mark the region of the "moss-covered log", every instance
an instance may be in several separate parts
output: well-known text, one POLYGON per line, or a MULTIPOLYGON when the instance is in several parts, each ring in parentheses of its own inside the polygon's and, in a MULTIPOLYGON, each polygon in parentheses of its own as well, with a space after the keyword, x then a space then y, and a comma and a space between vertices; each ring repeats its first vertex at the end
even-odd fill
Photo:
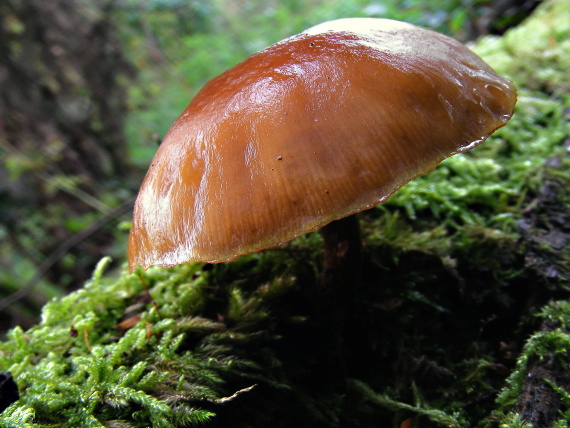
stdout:
POLYGON ((15 427, 85 426, 94 427, 178 427, 202 424, 212 427, 322 426, 331 427, 394 426, 441 426, 522 427, 525 422, 541 426, 565 426, 570 422, 569 397, 570 239, 570 87, 567 80, 570 67, 570 6, 563 1, 543 3, 531 18, 502 37, 482 38, 474 49, 500 73, 512 78, 519 88, 519 102, 513 119, 478 149, 447 159, 437 170, 410 183, 381 206, 360 215, 365 246, 359 281, 345 294, 340 356, 329 360, 340 362, 345 383, 327 382, 334 367, 322 363, 322 319, 314 307, 322 263, 320 234, 306 235, 282 247, 242 257, 234 262, 216 265, 186 264, 169 270, 154 268, 129 275, 126 269, 105 273, 106 258, 83 289, 45 305, 41 323, 30 330, 14 329, 0 346, 0 372, 11 372, 21 396, 0 415, 0 426, 15 427))

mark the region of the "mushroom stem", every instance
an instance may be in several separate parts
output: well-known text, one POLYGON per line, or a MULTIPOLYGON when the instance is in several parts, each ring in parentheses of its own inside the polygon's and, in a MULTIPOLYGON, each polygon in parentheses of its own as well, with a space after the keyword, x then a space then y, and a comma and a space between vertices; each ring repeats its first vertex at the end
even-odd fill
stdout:
POLYGON ((316 340, 321 368, 326 375, 321 382, 324 388, 329 389, 342 388, 346 387, 346 370, 342 353, 343 333, 346 317, 348 310, 347 303, 349 295, 360 281, 361 276, 363 252, 359 223, 355 214, 327 224, 320 230, 324 244, 324 262, 317 294, 318 294, 317 331, 318 336, 316 340))
POLYGON ((352 215, 332 222, 325 226, 320 230, 324 243, 324 256, 323 271, 321 275, 321 290, 328 294, 333 298, 338 298, 347 291, 348 285, 358 283, 360 279, 360 275, 362 260, 362 244, 359 223, 356 215, 352 215))

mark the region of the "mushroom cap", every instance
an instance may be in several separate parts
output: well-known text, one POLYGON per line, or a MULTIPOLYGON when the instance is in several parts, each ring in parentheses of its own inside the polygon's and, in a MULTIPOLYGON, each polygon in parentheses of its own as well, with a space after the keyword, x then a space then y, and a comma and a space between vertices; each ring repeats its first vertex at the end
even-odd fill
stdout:
POLYGON ((137 198, 128 248, 129 267, 172 266, 190 261, 221 262, 283 243, 338 219, 380 204, 410 180, 433 170, 442 159, 475 147, 511 118, 516 100, 516 88, 462 44, 446 36, 409 24, 387 19, 349 18, 322 23, 258 52, 207 83, 171 127, 152 162, 137 198))

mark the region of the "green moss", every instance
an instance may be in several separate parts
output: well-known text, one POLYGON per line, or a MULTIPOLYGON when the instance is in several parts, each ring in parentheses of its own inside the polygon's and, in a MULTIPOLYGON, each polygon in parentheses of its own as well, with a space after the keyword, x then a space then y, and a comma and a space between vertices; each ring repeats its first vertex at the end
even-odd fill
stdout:
MULTIPOLYGON (((542 329, 530 337, 517 361, 517 366, 507 381, 507 385, 499 395, 497 401, 499 408, 495 413, 494 417, 502 422, 504 427, 522 427, 520 413, 520 402, 525 393, 525 383, 527 379, 540 373, 540 380, 542 388, 550 389, 552 395, 557 396, 560 401, 560 409, 556 408, 558 420, 551 422, 552 426, 568 426, 570 419, 570 395, 565 384, 561 385, 557 384, 557 380, 566 376, 570 364, 570 300, 551 303, 546 306, 537 314, 542 321, 542 329), (550 367, 562 367, 558 372, 551 370, 543 370, 537 371, 534 367, 546 364, 550 367), (542 363, 547 359, 556 359, 556 364, 542 363)), ((541 406, 540 397, 536 397, 537 406, 541 406)), ((541 394, 537 390, 537 395, 541 394)))
MULTIPOLYGON (((101 261, 91 281, 82 289, 60 300, 50 302, 44 307, 41 324, 26 333, 18 328, 11 330, 0 357, 0 365, 16 377, 20 388, 24 393, 18 407, 14 405, 3 413, 1 420, 9 426, 10 421, 18 418, 32 426, 86 426, 101 427, 107 421, 117 419, 131 422, 131 426, 147 426, 149 421, 156 427, 172 426, 171 421, 181 418, 197 422, 207 420, 212 414, 204 410, 192 409, 187 403, 197 399, 213 400, 217 397, 209 387, 219 382, 212 369, 216 364, 187 352, 177 353, 184 336, 177 331, 177 323, 172 319, 162 319, 155 309, 145 312, 135 326, 123 334, 115 328, 131 301, 144 290, 137 276, 123 274, 118 280, 102 279, 103 270, 111 259, 101 261), (175 390, 183 375, 194 381, 190 391, 180 393, 175 390), (183 370, 163 370, 174 359, 185 366, 183 370), (164 397, 159 399, 151 394, 159 385, 164 397), (28 415, 34 415, 32 424, 28 415), (145 422, 137 425, 136 420, 145 422)), ((158 280, 161 276, 148 275, 145 280, 158 280)), ((169 277, 166 282, 176 284, 176 278, 169 277)), ((207 331, 215 326, 200 326, 207 331)), ((178 288, 184 294, 184 286, 178 288)))
POLYGON ((448 414, 440 410, 431 408, 424 403, 417 389, 413 385, 414 399, 415 403, 412 405, 396 401, 385 395, 377 394, 362 382, 353 379, 351 386, 357 394, 361 395, 364 401, 368 401, 374 403, 375 405, 387 408, 397 412, 403 411, 416 416, 423 416, 439 426, 454 428, 459 428, 467 426, 466 421, 462 419, 460 414, 448 414))
MULTIPOLYGON (((567 327, 570 317, 570 252, 561 242, 568 237, 570 189, 570 162, 565 144, 570 139, 568 81, 570 6, 561 1, 544 3, 533 17, 501 38, 488 37, 474 47, 498 71, 511 77, 519 88, 519 99, 513 119, 476 150, 447 159, 437 170, 408 184, 380 207, 361 214, 367 257, 360 286, 351 283, 342 351, 333 367, 319 359, 323 354, 314 296, 321 263, 319 234, 308 234, 286 245, 220 265, 186 264, 169 270, 154 268, 129 275, 123 265, 117 272, 103 273, 110 259, 104 259, 84 288, 44 306, 41 323, 29 330, 13 329, 0 347, 0 370, 13 373, 22 397, 0 415, 0 425, 8 427, 93 426, 121 427, 238 426, 251 427, 282 426, 396 426, 408 418, 418 426, 526 426, 517 406, 530 365, 554 355, 567 368, 570 343, 567 327), (542 306, 539 320, 550 328, 539 331, 532 313, 542 306), (328 380, 340 375, 348 380, 343 388, 328 380), (559 303, 543 306, 555 298, 559 303)), ((570 398, 556 381, 549 385, 562 404, 558 426, 569 421, 570 398)))

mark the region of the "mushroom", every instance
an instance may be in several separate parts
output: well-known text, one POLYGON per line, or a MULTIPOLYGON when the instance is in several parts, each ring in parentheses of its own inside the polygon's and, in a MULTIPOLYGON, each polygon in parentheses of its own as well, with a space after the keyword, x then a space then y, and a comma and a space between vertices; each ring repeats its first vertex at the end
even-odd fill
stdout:
POLYGON ((417 26, 388 19, 348 18, 323 23, 260 51, 207 83, 173 124, 153 160, 137 199, 127 253, 131 270, 138 265, 170 267, 190 261, 227 262, 245 254, 276 246, 303 234, 324 227, 325 265, 333 265, 350 250, 360 251, 358 224, 351 215, 383 202, 407 182, 434 169, 443 159, 477 146, 512 117, 517 91, 511 82, 497 74, 468 48, 451 38, 417 26))

